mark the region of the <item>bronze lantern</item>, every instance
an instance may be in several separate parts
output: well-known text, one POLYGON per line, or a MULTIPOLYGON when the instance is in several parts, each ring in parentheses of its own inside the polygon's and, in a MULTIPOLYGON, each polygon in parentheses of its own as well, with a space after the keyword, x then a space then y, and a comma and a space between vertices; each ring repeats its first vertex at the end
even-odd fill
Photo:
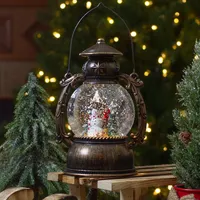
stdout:
POLYGON ((143 142, 146 125, 146 111, 144 102, 139 89, 143 84, 136 73, 129 75, 121 73, 119 64, 116 60, 116 56, 122 56, 122 53, 105 43, 104 39, 100 38, 96 44, 80 53, 79 55, 88 58, 82 69, 82 73, 73 75, 67 73, 60 85, 64 87, 57 106, 56 115, 57 128, 59 139, 64 139, 69 147, 67 157, 67 166, 65 172, 71 175, 106 177, 113 177, 128 176, 135 173, 133 150, 134 145, 143 142), (138 125, 136 133, 129 134, 136 120, 138 125), (71 132, 66 132, 65 126, 66 122, 66 118, 71 128, 71 132))

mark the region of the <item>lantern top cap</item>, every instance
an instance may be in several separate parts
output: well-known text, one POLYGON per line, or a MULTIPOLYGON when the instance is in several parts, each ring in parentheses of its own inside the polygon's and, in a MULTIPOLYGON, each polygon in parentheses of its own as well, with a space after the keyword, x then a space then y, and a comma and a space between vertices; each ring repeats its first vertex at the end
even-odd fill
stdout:
POLYGON ((104 55, 108 55, 112 56, 116 55, 120 56, 124 55, 119 51, 112 47, 106 44, 104 39, 102 38, 100 38, 98 39, 96 44, 90 47, 79 54, 81 56, 86 57, 91 56, 104 55))

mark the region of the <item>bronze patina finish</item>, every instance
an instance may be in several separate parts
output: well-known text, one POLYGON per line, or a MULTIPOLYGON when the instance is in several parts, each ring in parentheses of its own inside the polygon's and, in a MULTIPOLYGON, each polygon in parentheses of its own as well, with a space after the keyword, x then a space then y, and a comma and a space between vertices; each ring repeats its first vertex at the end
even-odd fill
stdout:
POLYGON ((97 139, 79 138, 74 138, 73 143, 71 147, 68 152, 67 168, 66 170, 68 174, 72 174, 76 173, 82 176, 101 176, 99 177, 107 176, 105 177, 112 176, 116 176, 118 173, 118 176, 124 176, 131 175, 136 171, 133 167, 133 151, 127 147, 126 137, 122 138, 114 138, 116 139, 108 138, 97 139))
POLYGON ((83 74, 70 75, 68 74, 61 82, 61 84, 64 88, 61 94, 56 111, 56 115, 58 138, 60 140, 64 139, 67 143, 69 147, 67 158, 67 163, 66 174, 86 176, 111 177, 127 176, 135 173, 133 153, 132 149, 134 145, 143 142, 146 125, 146 110, 144 102, 139 89, 143 84, 136 73, 132 73, 130 76, 126 74, 121 74, 119 65, 115 59, 115 56, 119 56, 123 54, 112 47, 106 45, 104 39, 99 39, 95 45, 80 53, 81 56, 88 57, 88 61, 83 66, 83 74), (128 90, 132 97, 136 107, 138 127, 137 133, 133 134, 130 134, 130 137, 77 137, 71 132, 66 134, 65 125, 65 120, 68 101, 73 91, 85 82, 100 83, 118 83, 128 90))

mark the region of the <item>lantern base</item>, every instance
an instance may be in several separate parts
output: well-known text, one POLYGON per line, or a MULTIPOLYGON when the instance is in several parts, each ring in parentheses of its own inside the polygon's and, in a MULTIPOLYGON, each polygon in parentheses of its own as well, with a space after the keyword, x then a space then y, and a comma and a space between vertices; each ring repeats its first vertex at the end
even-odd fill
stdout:
POLYGON ((65 173, 69 175, 77 176, 94 177, 105 177, 109 178, 116 177, 125 177, 132 176, 136 174, 136 171, 134 170, 130 171, 126 170, 128 171, 95 171, 95 172, 90 170, 84 171, 83 170, 81 171, 70 169, 67 168, 65 173))
POLYGON ((135 170, 133 162, 133 153, 132 149, 128 148, 127 141, 127 137, 117 138, 75 138, 71 147, 69 148, 67 156, 67 166, 66 171, 65 169, 66 174, 79 176, 112 177, 121 177, 130 176, 135 174, 135 170))

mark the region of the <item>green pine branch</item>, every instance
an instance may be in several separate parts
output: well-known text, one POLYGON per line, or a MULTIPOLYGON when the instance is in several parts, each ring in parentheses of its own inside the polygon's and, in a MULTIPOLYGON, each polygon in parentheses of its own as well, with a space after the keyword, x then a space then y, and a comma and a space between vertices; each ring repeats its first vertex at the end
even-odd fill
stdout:
POLYGON ((24 85, 19 92, 17 97, 17 101, 14 114, 15 114, 13 122, 7 125, 6 139, 5 143, 1 145, 0 150, 1 150, 0 159, 0 189, 1 191, 8 187, 17 186, 24 186, 33 188, 37 192, 36 196, 40 198, 50 193, 57 192, 65 190, 67 193, 67 186, 58 183, 56 184, 47 180, 47 172, 62 171, 65 165, 66 153, 60 144, 55 143, 56 130, 55 125, 55 120, 49 108, 48 100, 48 96, 45 90, 39 85, 37 80, 33 73, 29 73, 28 83, 24 85))
POLYGON ((195 49, 195 53, 193 61, 191 65, 184 70, 184 75, 182 80, 177 86, 179 100, 184 110, 184 114, 181 114, 180 110, 175 110, 173 114, 174 120, 177 127, 178 131, 169 137, 172 145, 172 157, 176 165, 176 169, 175 173, 177 177, 179 182, 183 184, 187 188, 200 189, 200 175, 199 171, 200 163, 200 153, 199 149, 200 141, 200 83, 200 41, 196 42, 195 49))

